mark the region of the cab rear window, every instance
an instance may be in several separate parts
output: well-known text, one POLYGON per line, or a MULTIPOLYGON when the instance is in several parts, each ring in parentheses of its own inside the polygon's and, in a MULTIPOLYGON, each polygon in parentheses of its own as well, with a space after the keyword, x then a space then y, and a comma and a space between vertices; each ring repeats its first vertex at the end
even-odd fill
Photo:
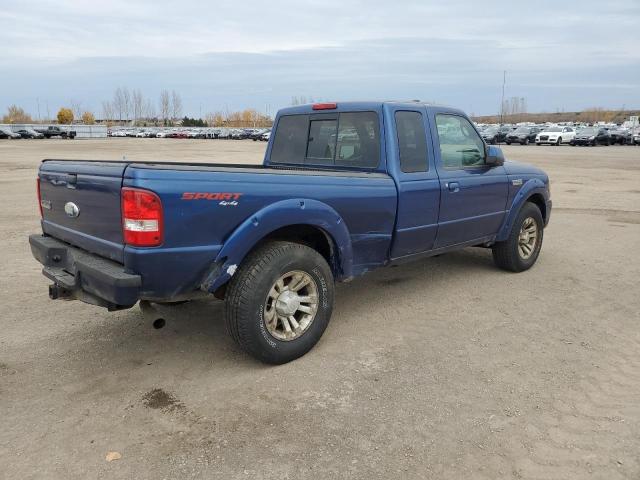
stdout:
POLYGON ((287 115, 280 118, 277 126, 271 156, 271 163, 285 164, 369 168, 378 167, 380 156, 378 115, 374 112, 350 112, 341 114, 287 115))

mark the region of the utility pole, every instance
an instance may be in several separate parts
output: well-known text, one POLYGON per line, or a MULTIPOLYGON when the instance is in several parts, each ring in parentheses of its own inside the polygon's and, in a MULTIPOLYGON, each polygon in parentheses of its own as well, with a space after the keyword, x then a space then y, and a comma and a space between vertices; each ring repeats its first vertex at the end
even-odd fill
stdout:
POLYGON ((506 69, 505 71, 504 69, 503 74, 502 95, 500 109, 500 121, 501 125, 503 124, 504 104, 505 87, 506 81, 506 69))

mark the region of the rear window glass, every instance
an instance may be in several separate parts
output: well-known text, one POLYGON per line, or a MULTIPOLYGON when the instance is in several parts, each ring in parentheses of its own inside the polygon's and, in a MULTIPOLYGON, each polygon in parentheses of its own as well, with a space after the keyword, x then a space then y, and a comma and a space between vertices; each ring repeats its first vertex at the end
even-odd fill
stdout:
POLYGON ((310 125, 307 146, 307 153, 306 157, 310 159, 329 160, 333 160, 334 156, 337 136, 337 120, 311 120, 310 125))
POLYGON ((303 164, 307 146, 308 120, 308 115, 292 115, 280 117, 278 124, 271 154, 271 159, 273 162, 290 164, 303 164))
POLYGON ((398 111, 395 115, 399 149, 400 162, 401 170, 406 173, 421 172, 427 171, 428 167, 426 145, 426 134, 423 121, 422 116, 419 112, 405 111, 398 111))
POLYGON ((271 162, 276 163, 374 168, 379 164, 380 152, 379 141, 380 143, 378 117, 375 112, 349 112, 324 118, 320 115, 290 115, 281 117, 275 132, 274 144, 271 154, 271 162))

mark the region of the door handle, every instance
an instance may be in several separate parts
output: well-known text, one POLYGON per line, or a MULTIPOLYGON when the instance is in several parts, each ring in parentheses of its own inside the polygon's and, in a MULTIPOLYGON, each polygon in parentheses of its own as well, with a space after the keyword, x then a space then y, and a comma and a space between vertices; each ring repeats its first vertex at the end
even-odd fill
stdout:
POLYGON ((449 182, 447 185, 448 188, 450 192, 455 193, 459 192, 460 189, 459 184, 458 182, 449 182))

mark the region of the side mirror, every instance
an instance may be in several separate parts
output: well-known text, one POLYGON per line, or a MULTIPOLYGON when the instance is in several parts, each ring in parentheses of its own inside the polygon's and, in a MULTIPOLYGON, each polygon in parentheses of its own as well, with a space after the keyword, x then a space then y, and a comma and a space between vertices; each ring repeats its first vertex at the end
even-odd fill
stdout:
POLYGON ((501 149, 497 146, 489 145, 486 151, 485 164, 489 166, 499 166, 503 165, 505 160, 504 155, 501 149))

